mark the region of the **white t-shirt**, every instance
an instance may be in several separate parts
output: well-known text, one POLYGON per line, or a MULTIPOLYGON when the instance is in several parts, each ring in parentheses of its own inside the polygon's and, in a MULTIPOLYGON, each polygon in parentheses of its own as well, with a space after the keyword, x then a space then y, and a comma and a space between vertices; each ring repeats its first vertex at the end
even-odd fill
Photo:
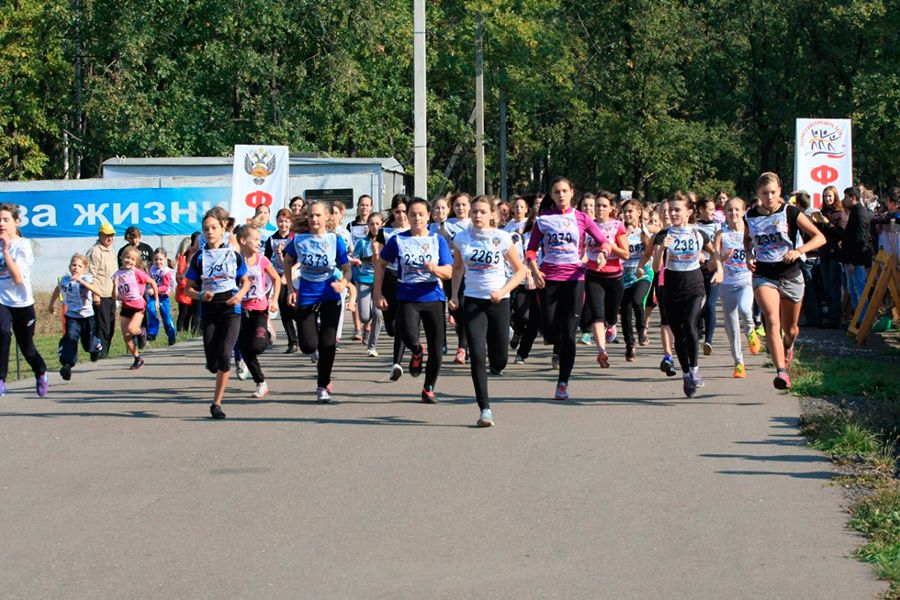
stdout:
POLYGON ((464 295, 471 298, 490 299, 491 292, 504 286, 507 281, 506 256, 513 244, 511 233, 498 229, 478 231, 470 227, 458 233, 453 240, 454 247, 458 249, 465 265, 465 286, 464 295))
POLYGON ((17 238, 9 243, 9 254, 18 267, 23 279, 22 283, 15 285, 3 254, 0 252, 0 305, 19 308, 34 305, 34 299, 31 284, 30 275, 31 267, 34 260, 31 242, 23 238, 17 238))
MULTIPOLYGON (((82 318, 94 316, 93 303, 93 295, 91 291, 82 286, 79 282, 73 281, 71 275, 67 274, 60 279, 59 286, 63 296, 66 307, 66 316, 70 318, 82 318)), ((85 272, 81 277, 82 280, 88 283, 94 282, 92 276, 85 272)))

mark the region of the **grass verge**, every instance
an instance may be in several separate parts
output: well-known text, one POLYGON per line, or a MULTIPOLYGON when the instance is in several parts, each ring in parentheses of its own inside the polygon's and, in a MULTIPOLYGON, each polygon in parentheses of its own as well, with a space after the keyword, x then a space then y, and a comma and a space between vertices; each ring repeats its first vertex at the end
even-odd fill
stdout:
POLYGON ((848 490, 851 501, 849 526, 863 534, 869 541, 854 553, 859 560, 872 564, 878 576, 890 582, 890 588, 882 598, 889 600, 900 600, 900 482, 897 478, 897 446, 900 433, 900 373, 892 356, 884 359, 843 357, 835 358, 808 356, 800 353, 791 366, 792 392, 804 398, 827 398, 813 412, 804 411, 803 429, 812 446, 830 455, 841 473, 840 481, 848 490))

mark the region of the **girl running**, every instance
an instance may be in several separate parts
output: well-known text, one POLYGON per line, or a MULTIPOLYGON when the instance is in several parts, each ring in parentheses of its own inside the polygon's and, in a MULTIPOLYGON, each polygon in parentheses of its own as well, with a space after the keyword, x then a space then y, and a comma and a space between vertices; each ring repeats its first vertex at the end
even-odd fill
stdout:
POLYGON ((35 385, 37 394, 42 397, 46 395, 49 389, 45 363, 34 344, 35 320, 34 300, 30 277, 33 255, 31 243, 19 235, 19 206, 3 202, 0 206, 0 397, 6 393, 5 381, 8 374, 9 352, 12 338, 14 334, 19 348, 37 378, 35 385))
POLYGON ((397 262, 397 332, 412 353, 409 364, 410 374, 414 377, 421 375, 424 355, 427 347, 428 356, 421 398, 422 403, 434 404, 436 399, 434 390, 441 366, 444 330, 442 324, 446 299, 440 280, 451 277, 453 261, 446 241, 441 235, 428 233, 429 204, 421 198, 414 198, 407 207, 410 230, 391 237, 379 254, 374 280, 374 293, 377 306, 382 310, 389 309, 389 302, 383 292, 385 271, 391 263, 397 262), (419 337, 420 324, 424 327, 427 344, 422 346, 419 337))
POLYGON ((785 203, 781 195, 781 180, 775 173, 765 172, 757 180, 758 205, 746 212, 745 248, 748 253, 748 267, 753 273, 752 283, 756 300, 764 316, 767 346, 772 360, 776 367, 776 376, 772 384, 777 390, 791 387, 786 365, 793 359, 793 345, 799 332, 798 323, 804 290, 804 281, 797 262, 801 255, 824 245, 826 238, 799 209, 785 203), (795 249, 798 230, 806 234, 810 240, 795 249))
POLYGON ((147 306, 144 296, 146 288, 149 284, 153 297, 158 297, 159 293, 156 283, 149 275, 139 268, 140 262, 140 250, 132 245, 125 248, 121 258, 122 268, 113 275, 113 300, 121 301, 120 316, 120 324, 127 350, 133 357, 133 363, 129 368, 133 370, 139 369, 145 364, 139 350, 143 347, 142 340, 136 339, 147 335, 146 330, 141 326, 147 306))
MULTIPOLYGON (((580 325, 581 337, 577 340, 584 345, 593 345, 594 340, 588 294, 586 293, 582 307, 580 325)), ((592 220, 596 221, 597 216, 596 209, 597 197, 591 193, 584 193, 578 204, 578 210, 582 211, 592 220)), ((589 259, 587 255, 587 250, 593 242, 592 238, 585 240, 586 252, 583 261, 586 265, 589 259)), ((558 348, 554 348, 554 354, 557 358, 558 364, 558 348)))
POLYGON ((325 404, 333 402, 331 376, 336 350, 337 330, 343 308, 342 295, 348 288, 350 273, 346 244, 341 237, 327 230, 329 219, 328 207, 323 202, 312 202, 307 207, 309 233, 297 233, 285 253, 285 272, 289 272, 295 262, 300 266, 300 278, 297 288, 290 293, 289 302, 297 307, 295 313, 301 351, 307 355, 318 351, 316 401, 325 404), (341 279, 336 279, 335 272, 338 268, 343 274, 341 279))
POLYGON ((718 285, 722 279, 722 269, 712 242, 700 228, 692 222, 693 208, 688 197, 678 191, 667 203, 671 226, 659 232, 654 239, 654 249, 666 250, 664 308, 673 334, 675 349, 683 375, 683 390, 687 398, 693 397, 697 388, 705 385, 699 373, 698 358, 699 336, 698 325, 705 294, 700 263, 701 252, 705 249, 711 255, 707 265, 715 270, 712 280, 712 285, 718 285))
POLYGON ((213 403, 209 406, 212 419, 224 419, 226 415, 221 406, 230 373, 230 361, 239 332, 241 319, 241 302, 252 284, 247 276, 247 267, 239 253, 235 252, 225 239, 227 219, 227 212, 219 207, 214 207, 205 214, 202 223, 204 246, 191 260, 185 278, 188 282, 186 291, 192 298, 203 302, 201 321, 206 369, 216 376, 213 403))
POLYGON ((624 292, 622 259, 629 257, 626 230, 624 224, 613 217, 614 208, 613 204, 614 198, 610 193, 603 193, 596 199, 595 222, 611 245, 610 254, 601 266, 597 257, 602 256, 600 246, 589 234, 585 240, 586 254, 588 261, 585 281, 588 317, 598 349, 597 360, 601 368, 609 368, 609 359, 605 343, 614 341, 616 334, 615 327, 624 292))
POLYGON ((735 197, 726 202, 724 206, 725 222, 722 228, 716 235, 715 246, 723 263, 724 277, 720 292, 725 320, 725 328, 734 363, 733 378, 746 378, 746 371, 741 348, 740 329, 746 334, 751 354, 757 354, 761 348, 761 342, 756 334, 752 316, 753 295, 751 274, 747 267, 746 254, 744 247, 744 225, 745 203, 741 198, 735 197))
MULTIPOLYGON (((706 298, 701 318, 704 331, 703 353, 707 356, 712 354, 712 342, 717 323, 717 306, 720 288, 711 284, 712 273, 708 268, 703 268, 704 280, 704 286, 706 293, 706 298)), ((721 223, 715 219, 716 209, 716 200, 710 196, 699 201, 697 208, 697 226, 706 234, 709 239, 714 240, 721 229, 721 223)), ((704 251, 701 256, 701 267, 704 267, 709 257, 704 251)))
MULTIPOLYGON (((404 373, 401 365, 405 348, 402 338, 397 329, 397 315, 398 267, 395 260, 386 265, 382 283, 382 295, 387 301, 387 309, 382 309, 376 301, 376 306, 382 311, 386 331, 393 339, 392 362, 390 377, 391 381, 397 381, 404 373)), ((376 254, 374 261, 377 273, 378 255, 392 237, 409 229, 409 224, 406 209, 410 200, 408 196, 398 194, 393 197, 392 202, 391 213, 384 227, 380 229, 373 244, 376 254)))
POLYGON ((623 295, 621 304, 622 328, 626 346, 625 355, 626 361, 633 362, 636 358, 636 343, 634 331, 636 325, 638 336, 637 342, 642 346, 649 344, 645 321, 644 306, 653 278, 653 270, 647 265, 650 257, 651 241, 647 232, 643 227, 642 212, 640 202, 636 200, 630 200, 625 203, 623 211, 623 220, 626 231, 628 255, 623 264, 623 295))
POLYGON ((61 278, 60 282, 51 294, 49 310, 52 314, 56 314, 56 302, 61 292, 65 306, 65 332, 59 343, 60 349, 60 376, 67 381, 71 379, 71 371, 77 361, 79 339, 85 351, 90 353, 92 362, 98 360, 102 350, 102 344, 98 337, 94 335, 94 320, 93 297, 102 293, 88 272, 88 260, 84 255, 76 254, 70 259, 69 272, 61 278))
POLYGON ((375 256, 374 241, 382 225, 382 217, 380 213, 371 213, 368 218, 367 231, 366 235, 357 241, 353 251, 353 278, 358 287, 357 304, 357 310, 363 330, 368 326, 368 332, 363 340, 367 347, 367 354, 371 357, 378 357, 377 344, 383 320, 382 311, 375 305, 373 291, 375 266, 374 262, 375 256))
MULTIPOLYGON (((467 278, 464 324, 469 341, 471 373, 480 414, 477 426, 488 427, 494 424, 489 401, 485 349, 492 374, 501 374, 507 363, 508 353, 510 312, 509 293, 525 278, 526 270, 511 235, 505 231, 496 229, 490 200, 485 196, 478 196, 472 201, 470 214, 472 222, 470 228, 459 233, 454 239, 453 282, 459 283, 464 274, 467 278), (507 279, 506 264, 512 268, 513 274, 507 279)), ((455 295, 450 304, 453 309, 459 301, 455 295)))
POLYGON ((586 215, 572 207, 574 192, 571 182, 562 176, 551 181, 551 194, 555 207, 542 212, 536 220, 528 246, 526 258, 536 284, 541 291, 545 336, 550 343, 558 343, 560 352, 560 367, 554 399, 568 400, 568 383, 574 363, 576 350, 575 341, 584 291, 584 271, 581 259, 583 255, 584 233, 588 232, 599 244, 596 262, 599 269, 603 267, 612 248, 606 237, 596 224, 586 215), (537 251, 540 246, 543 252, 543 262, 538 266, 537 251))
POLYGON ((299 348, 297 332, 294 317, 294 308, 287 301, 288 295, 293 286, 292 273, 285 273, 284 264, 284 252, 293 237, 291 230, 293 222, 293 214, 290 209, 282 208, 276 214, 276 231, 265 241, 265 256, 271 263, 278 274, 279 286, 279 294, 277 298, 278 309, 284 330, 288 340, 288 345, 284 353, 289 354, 296 353, 299 348))
POLYGON ((159 296, 152 295, 148 296, 147 333, 148 340, 152 341, 156 339, 160 326, 160 319, 157 315, 157 306, 170 346, 176 344, 176 329, 171 313, 170 294, 176 290, 175 277, 175 271, 169 266, 166 250, 160 247, 155 250, 152 258, 153 262, 148 274, 156 284, 159 296))
MULTIPOLYGON (((469 216, 471 201, 471 196, 465 192, 452 195, 450 201, 454 216, 446 221, 441 232, 447 241, 451 242, 458 233, 468 228, 471 223, 469 216)), ((451 322, 455 324, 455 330, 458 340, 458 347, 453 361, 457 364, 465 364, 468 347, 466 331, 463 325, 465 300, 461 290, 450 289, 452 294, 461 300, 455 309, 450 310, 451 322)), ((464 288, 465 284, 465 278, 458 284, 464 288)))
MULTIPOLYGON (((526 270, 526 276, 518 287, 514 289, 510 297, 511 309, 511 324, 513 333, 510 339, 510 348, 517 351, 526 333, 530 334, 530 340, 527 344, 524 355, 517 352, 515 364, 524 364, 540 326, 540 315, 537 303, 537 293, 531 273, 526 270)), ((533 223, 533 214, 527 201, 522 196, 515 196, 511 201, 510 211, 511 217, 508 223, 504 226, 504 230, 511 234, 523 265, 525 260, 525 249, 530 238, 530 233, 533 223)))
MULTIPOLYGON (((660 317, 660 339, 664 354, 659 366, 661 371, 670 377, 677 374, 674 364, 673 353, 673 333, 670 326, 667 311, 665 280, 666 274, 665 266, 666 258, 665 247, 657 246, 652 250, 653 256, 652 270, 656 273, 655 280, 656 294, 660 317)), ((668 199, 663 199, 659 205, 659 215, 661 227, 654 237, 672 225, 669 209, 670 203, 668 199)))
POLYGON ((258 358, 267 348, 267 325, 269 313, 276 311, 281 284, 280 276, 267 257, 260 254, 260 231, 255 225, 249 224, 238 228, 236 235, 241 248, 241 256, 246 264, 250 287, 242 301, 241 307, 242 311, 239 338, 239 344, 244 361, 257 387, 252 396, 257 399, 264 398, 268 393, 268 387, 258 358), (268 288, 267 282, 275 282, 271 301, 267 292, 268 288))
MULTIPOLYGON (((351 256, 353 256, 357 243, 367 237, 368 227, 368 219, 372 211, 373 205, 373 201, 371 197, 364 194, 359 197, 357 201, 357 209, 355 219, 346 225, 350 235, 350 242, 349 247, 351 256)), ((366 332, 364 330, 365 325, 362 322, 358 310, 353 311, 354 327, 353 341, 363 341, 366 332)), ((359 288, 359 283, 356 279, 356 272, 354 268, 353 273, 354 277, 352 282, 355 287, 359 288)), ((357 289, 357 302, 361 293, 357 289)), ((354 264, 351 257, 351 264, 354 264)))

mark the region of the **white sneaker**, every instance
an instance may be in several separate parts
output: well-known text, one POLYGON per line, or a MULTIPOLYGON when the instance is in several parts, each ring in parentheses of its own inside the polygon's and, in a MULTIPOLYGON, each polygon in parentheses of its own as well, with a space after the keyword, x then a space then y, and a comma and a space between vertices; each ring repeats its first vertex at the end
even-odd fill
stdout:
POLYGON ((316 391, 316 398, 318 403, 327 404, 332 402, 332 398, 327 388, 322 387, 318 387, 316 391))
POLYGON ((264 398, 268 393, 268 389, 267 384, 264 380, 263 382, 257 384, 256 391, 252 395, 253 398, 258 399, 264 398))
POLYGON ((493 421, 492 413, 490 409, 483 409, 481 413, 480 417, 477 422, 477 427, 490 427, 494 425, 494 419, 493 421))
POLYGON ((242 360, 237 363, 235 367, 236 373, 237 378, 242 381, 246 380, 250 375, 249 369, 246 366, 245 362, 242 360))
POLYGON ((392 365, 390 377, 391 381, 396 381, 402 377, 403 373, 403 369, 401 365, 396 363, 392 365))
POLYGON ((378 357, 379 355, 378 351, 374 348, 371 348, 367 350, 367 355, 370 357, 378 357))

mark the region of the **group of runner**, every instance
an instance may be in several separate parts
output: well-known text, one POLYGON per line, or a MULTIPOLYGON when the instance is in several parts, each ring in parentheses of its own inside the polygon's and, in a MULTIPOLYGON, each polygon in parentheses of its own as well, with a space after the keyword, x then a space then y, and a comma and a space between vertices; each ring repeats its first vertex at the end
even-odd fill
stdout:
MULTIPOLYGON (((559 369, 553 398, 567 401, 578 341, 596 344, 600 369, 611 366, 606 344, 614 340, 620 314, 626 361, 635 361, 637 347, 649 345, 647 308, 657 303, 663 356, 659 368, 670 377, 682 373, 683 393, 690 399, 704 383, 699 371, 699 352, 711 353, 717 298, 721 298, 735 378, 745 377, 742 337, 753 354, 762 349, 752 316, 754 299, 765 323, 766 343, 776 370, 774 386, 780 390, 791 386, 786 366, 792 360, 804 287, 797 259, 825 243, 824 237, 801 211, 785 203, 777 174, 764 172, 757 182, 757 201, 751 209, 737 196, 717 205, 677 192, 653 207, 605 193, 583 196, 577 210, 573 182, 559 176, 533 205, 520 196, 505 204, 491 197, 456 194, 431 204, 422 199, 395 195, 387 218, 372 210, 371 197, 360 198, 357 217, 346 228, 340 224, 344 208, 315 201, 299 209, 281 209, 276 215, 276 232, 261 241, 262 219, 231 230, 227 211, 217 207, 204 214, 201 234, 183 277, 187 296, 200 302, 206 368, 217 377, 210 416, 225 419, 222 404, 235 352, 257 385, 253 397, 262 398, 269 392, 259 360, 270 339, 269 315, 280 310, 288 339, 287 354, 299 351, 313 358, 317 369, 316 400, 321 403, 333 402, 332 374, 346 302, 354 315, 354 338, 366 344, 369 356, 377 357, 381 324, 393 339, 390 380, 402 378, 405 351, 409 350, 408 374, 424 378, 420 401, 433 404, 444 353, 448 353, 446 327, 455 325, 458 343, 453 360, 470 367, 480 426, 493 426, 487 373, 502 374, 513 348, 516 363, 525 363, 540 332, 553 349, 553 366, 559 369)), ((36 376, 38 394, 47 394, 46 367, 33 345, 34 313, 28 274, 33 259, 16 231, 17 207, 0 205, 0 383, 4 381, 12 332, 36 376)), ((137 253, 126 253, 121 270, 114 277, 120 301, 122 328, 137 369, 144 364, 139 352, 145 296, 164 300, 160 285, 140 269, 137 253)), ((67 317, 85 319, 93 288, 83 257, 75 256, 61 290, 66 294, 67 317)), ((68 359, 68 379, 79 336, 69 336, 61 351, 68 359)), ((89 336, 81 341, 92 354, 100 350, 89 336)))

